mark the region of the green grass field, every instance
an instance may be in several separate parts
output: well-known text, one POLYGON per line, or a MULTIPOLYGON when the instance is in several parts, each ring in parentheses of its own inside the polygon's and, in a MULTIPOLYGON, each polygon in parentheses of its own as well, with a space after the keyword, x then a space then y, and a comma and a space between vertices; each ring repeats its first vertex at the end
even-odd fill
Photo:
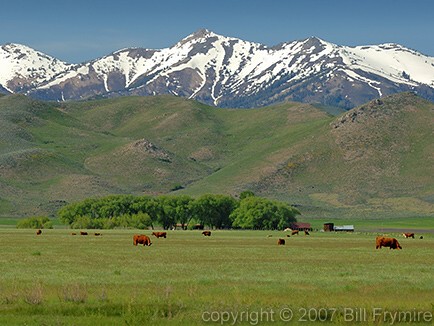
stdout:
POLYGON ((286 238, 286 246, 277 246, 277 239, 286 235, 281 231, 214 231, 211 237, 203 237, 199 231, 169 231, 167 239, 153 239, 152 247, 132 246, 132 235, 138 231, 149 235, 152 231, 124 230, 102 230, 102 236, 73 236, 68 229, 43 230, 42 236, 36 236, 34 230, 0 228, 0 325, 156 325, 235 324, 311 324, 315 321, 319 324, 391 324, 393 313, 408 312, 415 314, 421 312, 431 319, 427 321, 419 314, 417 321, 431 325, 434 301, 434 233, 423 233, 423 239, 405 239, 397 233, 388 234, 398 238, 404 250, 375 249, 376 232, 336 233, 313 232, 310 236, 299 235, 286 238), (293 314, 291 321, 285 322, 289 308, 293 314), (382 312, 373 319, 373 310, 382 312))

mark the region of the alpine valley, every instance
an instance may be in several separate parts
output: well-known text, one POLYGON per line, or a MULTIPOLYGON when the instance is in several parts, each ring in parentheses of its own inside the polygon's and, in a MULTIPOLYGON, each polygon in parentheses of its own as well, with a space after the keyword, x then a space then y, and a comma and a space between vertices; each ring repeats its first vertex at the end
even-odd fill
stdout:
POLYGON ((212 106, 238 108, 260 107, 287 101, 313 103, 350 109, 376 98, 405 91, 411 91, 426 99, 434 100, 434 58, 397 44, 387 44, 351 47, 336 45, 314 37, 303 40, 284 43, 272 47, 219 35, 207 30, 199 30, 183 39, 170 48, 161 49, 127 48, 89 62, 74 64, 64 62, 23 45, 7 44, 0 47, 0 93, 16 93, 25 94, 37 99, 61 101, 125 95, 153 95, 170 94, 196 100, 212 106))

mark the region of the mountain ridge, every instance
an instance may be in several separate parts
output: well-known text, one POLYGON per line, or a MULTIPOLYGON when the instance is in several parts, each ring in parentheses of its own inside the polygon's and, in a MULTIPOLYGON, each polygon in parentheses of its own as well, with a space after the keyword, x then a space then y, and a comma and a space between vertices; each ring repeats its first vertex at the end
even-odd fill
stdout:
POLYGON ((164 49, 129 48, 122 49, 97 59, 79 64, 68 64, 24 46, 14 45, 3 45, 0 49, 0 87, 12 93, 23 93, 39 99, 61 101, 127 95, 149 95, 168 94, 195 99, 203 103, 215 106, 240 108, 265 106, 284 101, 293 101, 337 106, 349 109, 373 99, 403 91, 414 91, 426 99, 434 100, 434 58, 427 56, 398 44, 388 43, 377 45, 351 47, 338 45, 313 37, 300 41, 284 42, 271 47, 217 34, 204 28, 191 34, 172 46, 164 49))

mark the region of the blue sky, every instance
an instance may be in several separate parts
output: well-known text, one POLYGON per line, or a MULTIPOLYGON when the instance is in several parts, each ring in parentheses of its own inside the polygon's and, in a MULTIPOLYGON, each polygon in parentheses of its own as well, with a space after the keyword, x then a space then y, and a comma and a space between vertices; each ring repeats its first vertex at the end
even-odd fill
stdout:
POLYGON ((126 47, 162 48, 171 46, 187 35, 201 28, 206 28, 223 35, 235 37, 271 46, 279 43, 316 36, 333 43, 350 46, 376 44, 390 42, 398 43, 434 57, 434 0, 303 0, 180 0, 138 1, 86 0, 57 1, 39 0, 15 0, 2 3, 0 10, 0 44, 11 43, 21 43, 68 62, 77 63, 96 58, 126 47))

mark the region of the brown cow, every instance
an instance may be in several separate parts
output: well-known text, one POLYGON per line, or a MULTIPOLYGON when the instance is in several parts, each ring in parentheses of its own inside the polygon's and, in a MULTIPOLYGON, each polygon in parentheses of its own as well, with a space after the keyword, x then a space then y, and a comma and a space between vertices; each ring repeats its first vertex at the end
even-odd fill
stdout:
POLYGON ((201 233, 205 236, 211 236, 211 231, 204 231, 201 233))
POLYGON ((152 235, 158 238, 162 237, 166 238, 167 233, 165 232, 152 232, 152 235))
POLYGON ((403 236, 406 238, 413 238, 414 239, 415 238, 415 234, 413 233, 403 233, 403 236))
POLYGON ((80 231, 80 235, 88 235, 88 232, 82 231, 80 231))
POLYGON ((291 233, 291 235, 298 235, 299 234, 299 230, 293 230, 291 233))
POLYGON ((285 245, 285 239, 283 239, 279 238, 277 242, 278 245, 285 245))
POLYGON ((310 233, 306 230, 304 230, 305 235, 310 235, 310 233))
POLYGON ((41 235, 42 231, 43 230, 39 229, 36 231, 36 235, 41 235))
POLYGON ((72 231, 71 235, 77 235, 77 233, 73 232, 72 231))
POLYGON ((143 244, 145 246, 150 246, 152 244, 151 239, 147 236, 142 234, 140 235, 135 234, 133 237, 133 245, 137 246, 139 244, 143 244))
POLYGON ((388 247, 391 249, 402 249, 402 248, 398 241, 394 238, 391 238, 379 236, 376 239, 376 249, 378 249, 384 247, 388 247))

